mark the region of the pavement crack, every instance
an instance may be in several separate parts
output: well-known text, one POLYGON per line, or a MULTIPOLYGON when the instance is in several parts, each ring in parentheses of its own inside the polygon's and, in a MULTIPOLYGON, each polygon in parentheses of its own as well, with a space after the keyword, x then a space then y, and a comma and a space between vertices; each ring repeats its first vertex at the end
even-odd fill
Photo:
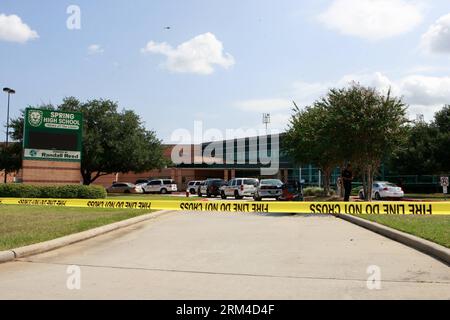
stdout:
MULTIPOLYGON (((76 265, 80 267, 102 269, 129 270, 139 271, 158 272, 173 273, 192 274, 215 275, 227 276, 246 277, 265 278, 286 279, 309 280, 320 280, 343 281, 367 282, 367 279, 350 278, 328 277, 302 276, 278 275, 243 273, 223 272, 188 270, 155 268, 133 267, 112 266, 104 265, 95 265, 71 263, 43 262, 23 259, 19 259, 18 261, 31 264, 51 265, 58 266, 65 266, 76 265)), ((382 283, 408 283, 431 284, 437 284, 450 285, 450 282, 445 281, 415 280, 395 280, 389 279, 387 280, 381 280, 382 283)))

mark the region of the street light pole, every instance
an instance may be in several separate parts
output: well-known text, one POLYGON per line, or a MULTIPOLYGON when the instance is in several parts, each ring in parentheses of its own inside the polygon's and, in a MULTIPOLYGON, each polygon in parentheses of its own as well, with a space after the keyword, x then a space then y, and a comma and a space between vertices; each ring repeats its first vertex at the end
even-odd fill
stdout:
MULTIPOLYGON (((7 150, 9 145, 9 122, 10 104, 10 96, 11 94, 15 94, 15 90, 14 90, 10 88, 3 88, 3 91, 7 93, 8 97, 7 110, 7 118, 6 135, 5 150, 7 150)), ((7 182, 7 170, 5 167, 4 183, 6 184, 7 182)))

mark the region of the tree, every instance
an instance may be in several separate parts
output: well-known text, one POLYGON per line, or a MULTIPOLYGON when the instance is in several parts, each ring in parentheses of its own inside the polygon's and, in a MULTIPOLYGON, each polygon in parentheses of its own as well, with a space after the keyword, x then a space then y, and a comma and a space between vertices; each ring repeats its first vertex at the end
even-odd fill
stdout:
POLYGON ((366 200, 371 201, 372 195, 373 179, 382 162, 405 137, 406 112, 407 106, 398 98, 392 97, 390 91, 386 95, 382 95, 376 89, 364 87, 355 83, 348 88, 338 89, 331 89, 325 97, 315 102, 313 106, 302 111, 297 108, 292 118, 286 141, 288 152, 298 163, 315 163, 323 170, 327 178, 326 186, 329 187, 329 178, 334 167, 349 161, 361 172, 366 200))
POLYGON ((322 103, 318 102, 312 106, 302 110, 296 106, 293 111, 294 113, 291 118, 289 128, 284 141, 287 152, 293 160, 302 165, 313 163, 319 167, 324 175, 324 190, 326 195, 330 195, 330 188, 332 171, 338 164, 336 153, 336 145, 332 133, 334 125, 333 120, 322 103))
POLYGON ((335 132, 335 142, 338 147, 338 158, 349 160, 361 171, 365 197, 367 201, 372 201, 372 190, 374 177, 382 162, 405 138, 405 126, 408 122, 406 115, 407 107, 401 98, 392 97, 390 89, 385 96, 373 88, 364 87, 355 83, 348 88, 340 89, 332 89, 323 101, 324 105, 334 122, 335 132))
POLYGON ((438 131, 430 124, 423 122, 419 122, 411 125, 406 128, 405 134, 407 137, 403 143, 398 145, 388 160, 391 173, 403 175, 407 175, 411 174, 418 175, 423 175, 436 173, 437 167, 436 154, 438 131))
POLYGON ((450 173, 450 148, 448 147, 450 144, 450 106, 445 106, 443 109, 435 114, 434 121, 430 123, 422 122, 417 122, 407 128, 407 140, 395 150, 390 160, 390 164, 391 170, 397 174, 415 175, 446 174, 450 173))
POLYGON ((435 119, 432 125, 437 132, 436 144, 435 151, 435 157, 437 170, 436 174, 450 174, 450 109, 450 105, 446 105, 443 109, 435 114, 435 119))
MULTIPOLYGON (((93 100, 83 103, 74 97, 64 98, 62 104, 56 107, 50 106, 43 106, 48 109, 55 109, 59 111, 78 112, 83 113, 83 141, 81 171, 84 184, 89 185, 96 181, 99 177, 113 173, 143 172, 162 167, 166 164, 161 143, 157 138, 154 132, 146 130, 139 116, 132 111, 126 110, 119 112, 117 103, 109 100, 93 100)), ((12 121, 13 137, 17 140, 22 140, 23 124, 23 116, 12 121)))
POLYGON ((6 172, 6 174, 15 172, 19 171, 22 165, 22 146, 18 143, 9 143, 8 147, 3 146, 0 151, 0 170, 6 172))

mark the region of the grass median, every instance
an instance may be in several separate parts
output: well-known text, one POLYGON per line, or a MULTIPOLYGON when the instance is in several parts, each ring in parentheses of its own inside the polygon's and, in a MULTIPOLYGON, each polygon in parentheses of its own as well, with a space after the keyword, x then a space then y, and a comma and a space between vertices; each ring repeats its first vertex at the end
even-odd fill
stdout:
POLYGON ((145 214, 153 212, 152 210, 110 209, 77 208, 57 207, 41 207, 9 206, 0 206, 0 251, 16 248, 50 240, 102 226, 136 217, 145 214))
POLYGON ((441 193, 439 194, 407 194, 406 193, 405 198, 409 199, 422 200, 445 201, 450 201, 450 195, 445 195, 441 193))
POLYGON ((382 215, 378 216, 370 215, 363 215, 358 217, 387 226, 388 227, 428 240, 444 246, 450 249, 450 215, 436 216, 402 216, 382 215))

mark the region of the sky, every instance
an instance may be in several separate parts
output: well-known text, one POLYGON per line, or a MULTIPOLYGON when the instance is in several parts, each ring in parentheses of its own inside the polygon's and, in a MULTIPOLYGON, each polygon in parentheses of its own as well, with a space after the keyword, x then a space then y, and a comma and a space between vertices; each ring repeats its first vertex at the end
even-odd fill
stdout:
MULTIPOLYGON (((101 98, 117 101, 121 109, 132 109, 140 115, 148 129, 155 130, 159 138, 170 144, 173 133, 180 129, 193 130, 200 120, 204 129, 217 129, 223 132, 228 129, 262 129, 262 113, 271 113, 270 129, 285 130, 292 112, 293 101, 303 107, 324 95, 329 88, 346 86, 353 81, 385 91, 390 89, 410 105, 408 112, 412 119, 422 113, 429 122, 437 111, 450 102, 450 0, 440 0, 191 0, 187 1, 171 0, 91 0, 53 1, 0 0, 0 87, 13 87, 17 92, 11 99, 11 117, 18 117, 20 109, 47 103, 59 104, 65 96, 74 96, 82 100, 101 98)), ((0 97, 0 124, 6 124, 6 94, 0 97)))

